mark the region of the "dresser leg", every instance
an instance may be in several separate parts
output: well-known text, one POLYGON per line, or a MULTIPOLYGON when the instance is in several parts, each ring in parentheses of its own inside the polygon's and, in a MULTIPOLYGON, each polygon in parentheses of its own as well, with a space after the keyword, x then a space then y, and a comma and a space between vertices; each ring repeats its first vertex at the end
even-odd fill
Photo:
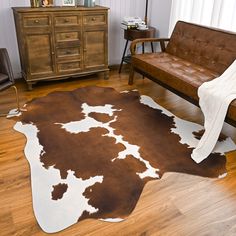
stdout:
POLYGON ((104 72, 104 79, 107 80, 109 79, 109 71, 105 71, 107 72, 104 72))
POLYGON ((32 91, 33 88, 32 87, 33 84, 31 83, 27 83, 28 89, 28 91, 32 91))

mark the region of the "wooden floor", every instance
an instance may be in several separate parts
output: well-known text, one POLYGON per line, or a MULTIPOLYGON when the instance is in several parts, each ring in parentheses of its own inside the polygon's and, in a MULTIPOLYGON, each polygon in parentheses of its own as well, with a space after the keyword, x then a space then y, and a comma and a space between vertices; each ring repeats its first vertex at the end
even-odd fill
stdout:
MULTIPOLYGON (((181 236, 194 235, 199 236, 206 235, 215 236, 236 235, 236 151, 227 155, 227 162, 228 176, 223 179, 211 179, 177 173, 166 173, 161 180, 152 181, 147 184, 135 209, 126 221, 119 223, 108 223, 97 220, 85 220, 55 235, 67 235, 71 236, 80 235, 117 235, 160 235, 181 236)), ((23 135, 13 130, 14 121, 0 118, 0 235, 20 235, 24 236, 33 235, 46 235, 40 228, 35 219, 32 206, 29 165, 23 154, 25 139, 23 135)), ((127 86, 128 74, 125 72, 119 75, 116 71, 111 71, 109 80, 105 80, 101 77, 93 76, 86 78, 55 82, 40 83, 36 85, 33 91, 27 91, 24 82, 17 82, 20 94, 20 101, 22 105, 33 98, 43 96, 53 91, 64 90, 72 90, 79 87, 91 85, 114 87, 118 91, 130 89, 138 89, 141 94, 149 95, 160 104, 181 118, 201 123, 202 117, 200 110, 194 106, 146 79, 143 80, 141 76, 136 76, 135 85, 127 86)), ((13 91, 8 90, 0 94, 0 110, 14 106, 13 91)), ((236 143, 236 129, 226 124, 224 133, 232 137, 236 143)))

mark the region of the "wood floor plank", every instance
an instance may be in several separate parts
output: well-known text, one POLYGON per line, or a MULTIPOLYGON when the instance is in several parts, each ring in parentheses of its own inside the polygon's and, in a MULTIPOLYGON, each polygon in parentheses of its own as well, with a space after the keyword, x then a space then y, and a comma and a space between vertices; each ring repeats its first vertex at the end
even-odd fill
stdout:
MULTIPOLYGON (((198 236, 209 235, 230 236, 236 235, 236 152, 232 152, 227 155, 227 166, 228 176, 222 179, 212 179, 178 173, 165 173, 161 180, 152 181, 147 184, 134 211, 125 221, 118 223, 110 223, 88 219, 74 225, 56 234, 73 236, 81 235, 102 236, 127 236, 134 235, 145 236, 149 235, 180 236, 194 235, 198 236)), ((32 207, 32 202, 30 176, 30 167, 24 156, 23 149, 26 141, 23 135, 13 130, 14 121, 0 117, 0 235, 42 236, 47 234, 42 231, 35 219, 32 207)), ((159 86, 151 81, 136 75, 134 85, 128 87, 128 72, 119 74, 115 71, 110 71, 110 80, 104 80, 102 76, 91 76, 80 79, 73 79, 65 81, 43 82, 36 85, 33 91, 28 91, 24 82, 16 82, 19 89, 20 101, 21 106, 32 99, 43 96, 54 91, 68 91, 85 86, 99 86, 112 87, 119 91, 138 89, 140 93, 151 97, 158 103, 179 117, 198 123, 203 123, 203 117, 200 109, 159 86)), ((8 90, 0 93, 0 109, 9 109, 15 106, 12 91, 8 90)), ((236 143, 236 128, 226 124, 223 129, 224 134, 230 136, 236 143)))

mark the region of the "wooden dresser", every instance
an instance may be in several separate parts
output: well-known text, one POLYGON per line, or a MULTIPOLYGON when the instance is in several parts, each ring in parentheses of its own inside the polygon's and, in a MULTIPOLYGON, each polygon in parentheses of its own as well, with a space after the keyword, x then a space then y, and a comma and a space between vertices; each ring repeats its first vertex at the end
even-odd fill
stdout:
POLYGON ((38 81, 60 79, 74 77, 78 77, 94 73, 104 72, 105 78, 108 78, 108 8, 98 6, 90 8, 78 7, 50 7, 46 8, 14 7, 13 9, 19 50, 22 70, 22 74, 28 85, 29 89, 32 89, 32 85, 38 81))

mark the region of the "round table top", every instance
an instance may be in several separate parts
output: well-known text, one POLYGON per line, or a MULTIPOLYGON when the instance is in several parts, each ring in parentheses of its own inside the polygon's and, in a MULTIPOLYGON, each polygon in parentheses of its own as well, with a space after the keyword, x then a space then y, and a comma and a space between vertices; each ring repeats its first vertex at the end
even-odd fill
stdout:
POLYGON ((142 30, 134 29, 130 29, 124 30, 124 39, 131 41, 136 39, 143 38, 151 38, 155 37, 155 35, 156 29, 153 27, 149 26, 148 29, 142 30))

